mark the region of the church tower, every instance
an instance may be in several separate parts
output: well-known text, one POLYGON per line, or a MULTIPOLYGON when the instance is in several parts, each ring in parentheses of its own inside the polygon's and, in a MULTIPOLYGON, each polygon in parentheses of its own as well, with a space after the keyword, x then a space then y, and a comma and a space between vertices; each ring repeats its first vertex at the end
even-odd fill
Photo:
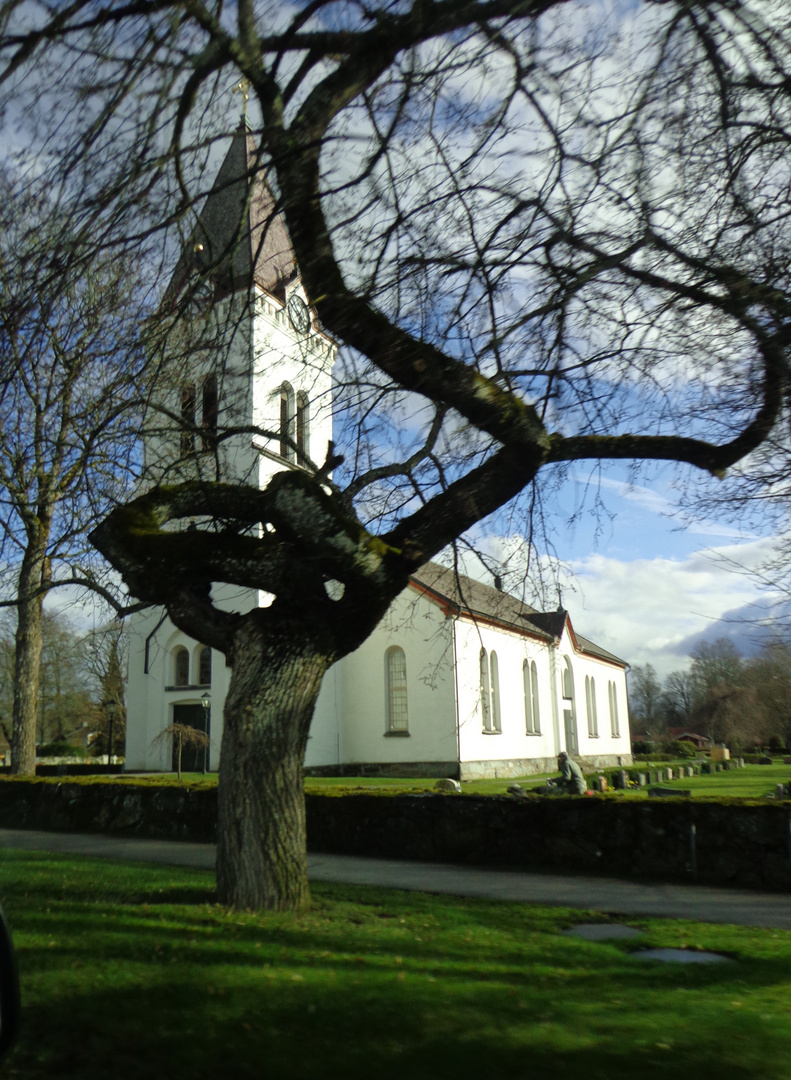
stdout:
MULTIPOLYGON (((288 234, 258 156, 254 138, 243 119, 230 145, 164 296, 165 325, 153 409, 154 420, 144 447, 144 484, 171 483, 196 478, 265 486, 273 474, 284 469, 310 469, 323 463, 332 434, 332 369, 337 348, 320 328, 303 287, 288 234)), ((230 675, 223 658, 173 627, 162 609, 151 609, 131 619, 127 709, 127 769, 171 767, 161 746, 151 748, 158 735, 173 722, 210 730, 212 745, 208 752, 184 751, 183 769, 217 768, 222 725, 222 708, 230 675)), ((267 601, 255 592, 219 586, 214 598, 239 611, 267 601)))

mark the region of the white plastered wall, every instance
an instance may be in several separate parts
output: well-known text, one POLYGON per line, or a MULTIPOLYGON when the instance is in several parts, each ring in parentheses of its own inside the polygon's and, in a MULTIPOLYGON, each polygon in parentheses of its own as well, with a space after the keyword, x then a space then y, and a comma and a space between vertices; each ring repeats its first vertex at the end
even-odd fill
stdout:
POLYGON ((457 758, 452 622, 446 619, 443 611, 411 585, 397 598, 380 624, 359 648, 339 662, 342 685, 340 699, 342 703, 340 742, 341 761, 348 766, 357 763, 391 764, 396 763, 455 762, 457 758), (407 681, 408 736, 387 734, 387 688, 386 653, 393 645, 402 648, 405 652, 407 681))
POLYGON ((560 675, 567 655, 571 660, 574 682, 578 747, 578 756, 592 765, 617 763, 619 758, 623 764, 631 763, 631 745, 625 671, 623 667, 589 655, 576 649, 567 626, 557 646, 558 694, 562 748, 566 750, 563 717, 564 702, 561 696, 560 675), (593 679, 596 705, 596 736, 589 729, 585 679, 593 679), (613 734, 609 705, 608 685, 614 683, 617 707, 618 735, 613 734))
MULTIPOLYGON (((309 403, 308 430, 308 456, 319 466, 325 461, 328 441, 332 439, 332 385, 331 376, 336 350, 327 338, 315 331, 303 336, 296 335, 290 324, 286 308, 272 297, 262 294, 256 298, 252 345, 253 367, 252 392, 252 422, 263 431, 273 433, 271 438, 256 438, 256 446, 261 450, 259 483, 263 486, 272 474, 283 469, 284 464, 279 455, 280 409, 280 390, 284 383, 289 385, 295 397, 301 393, 306 395, 309 403)), ((298 288, 297 293, 304 298, 304 292, 298 288)))
POLYGON ((551 690, 550 645, 538 639, 530 638, 512 631, 462 617, 456 623, 456 645, 458 661, 459 734, 462 775, 524 775, 532 771, 541 771, 546 761, 555 757, 557 752, 553 721, 551 690), (492 651, 497 654, 500 698, 500 732, 495 734, 484 731, 481 695, 481 649, 485 649, 490 665, 492 651), (522 665, 536 663, 539 694, 539 733, 527 733, 522 665))
MULTIPOLYGON (((254 300, 251 319, 238 318, 246 301, 237 295, 216 306, 217 325, 233 327, 219 361, 195 353, 187 370, 179 369, 168 375, 164 402, 170 411, 179 416, 182 384, 190 382, 197 386, 211 370, 218 375, 219 427, 258 425, 279 435, 279 388, 285 380, 295 392, 307 393, 310 402, 309 453, 322 464, 332 435, 331 374, 335 351, 327 338, 315 332, 298 339, 290 325, 284 305, 260 292, 254 300)), ((145 673, 146 640, 162 617, 162 608, 131 617, 127 709, 126 767, 131 770, 170 768, 169 755, 151 749, 151 743, 172 720, 174 704, 198 704, 206 687, 197 692, 165 689, 172 684, 168 669, 175 648, 183 644, 193 656, 199 646, 165 619, 148 643, 149 664, 145 673)), ((263 484, 285 465, 278 455, 279 437, 267 442, 246 432, 221 443, 218 452, 223 478, 263 484)), ((146 461, 149 481, 166 474, 172 481, 200 473, 215 478, 215 454, 200 455, 190 463, 180 464, 180 434, 176 430, 147 440, 146 461)), ((333 670, 326 675, 317 710, 317 736, 309 742, 309 754, 328 764, 336 763, 339 743, 336 704, 341 673, 333 670)), ((222 708, 231 676, 222 654, 212 651, 211 769, 217 769, 222 732, 222 708)), ((229 610, 249 610, 259 599, 250 591, 226 587, 214 588, 215 602, 229 610)))
MULTIPOLYGON (((231 673, 221 652, 212 649, 211 684, 198 684, 198 658, 202 646, 173 626, 160 607, 132 616, 130 623, 129 673, 126 693, 127 711, 126 770, 170 770, 170 754, 167 748, 155 748, 151 744, 174 719, 173 705, 201 705, 203 696, 208 691, 211 701, 209 766, 211 771, 218 769, 223 727, 223 708, 231 673), (188 687, 175 687, 174 656, 179 647, 187 648, 190 659, 190 681, 188 687), (146 652, 148 656, 148 668, 146 672, 146 652)), ((214 590, 215 604, 227 610, 249 610, 258 598, 253 591, 226 587, 214 590)))

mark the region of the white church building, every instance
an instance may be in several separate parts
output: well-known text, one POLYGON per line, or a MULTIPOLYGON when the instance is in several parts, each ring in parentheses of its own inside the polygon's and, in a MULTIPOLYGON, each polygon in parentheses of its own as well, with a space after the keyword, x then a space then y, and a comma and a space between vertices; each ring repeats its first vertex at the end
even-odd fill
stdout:
MULTIPOLYGON (((631 762, 631 750, 624 662, 577 633, 567 611, 539 612, 504 592, 430 562, 417 573, 369 639, 327 671, 316 706, 305 760, 306 771, 331 775, 449 776, 456 778, 518 776, 554 769, 557 754, 564 749, 589 767, 631 762)), ((186 422, 146 442, 148 476, 188 477, 204 453, 223 478, 265 484, 276 470, 302 468, 306 460, 322 461, 332 433, 332 373, 336 346, 317 326, 299 278, 288 237, 264 182, 249 182, 255 157, 252 137, 243 125, 237 132, 200 216, 190 252, 186 251, 173 278, 178 287, 205 257, 220 267, 210 306, 234 330, 222 363, 203 354, 164 389, 168 411, 186 422), (233 425, 241 434, 217 443, 216 431, 233 425)), ((218 768, 223 725, 222 716, 230 675, 224 656, 192 640, 172 625, 162 609, 148 609, 131 619, 127 696, 126 770, 171 770, 174 754, 158 737, 171 723, 184 723, 210 732, 209 750, 183 751, 182 767, 189 770, 218 768)), ((268 602, 265 594, 225 589, 219 598, 238 609, 268 602)))

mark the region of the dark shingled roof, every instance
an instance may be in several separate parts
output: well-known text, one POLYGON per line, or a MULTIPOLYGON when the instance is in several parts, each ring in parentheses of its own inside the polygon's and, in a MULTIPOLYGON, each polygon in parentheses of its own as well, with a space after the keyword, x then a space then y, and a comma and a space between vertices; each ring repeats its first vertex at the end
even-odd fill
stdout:
POLYGON ((175 270, 168 292, 172 297, 178 293, 195 270, 209 270, 221 293, 248 286, 254 281, 267 292, 283 300, 286 286, 295 276, 297 271, 294 253, 282 216, 275 212, 275 202, 261 165, 257 159, 254 136, 243 122, 233 135, 231 145, 206 200, 191 238, 175 270), (194 252, 197 244, 203 244, 203 251, 194 252))
MULTIPOLYGON (((447 568, 432 562, 425 565, 410 578, 416 585, 426 589, 441 601, 475 618, 491 619, 501 624, 547 641, 556 641, 561 637, 568 613, 562 608, 554 612, 540 612, 511 595, 481 583, 447 568)), ((581 652, 624 666, 624 661, 574 631, 574 637, 581 652)))

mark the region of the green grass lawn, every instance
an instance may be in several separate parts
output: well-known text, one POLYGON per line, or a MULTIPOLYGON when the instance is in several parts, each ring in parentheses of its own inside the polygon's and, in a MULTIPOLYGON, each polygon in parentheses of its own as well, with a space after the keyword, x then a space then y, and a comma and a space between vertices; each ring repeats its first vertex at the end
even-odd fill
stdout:
POLYGON ((605 916, 525 905, 463 900, 374 889, 316 886, 312 910, 303 916, 230 914, 215 904, 210 873, 5 850, 0 852, 0 893, 15 934, 24 1005, 22 1039, 3 1069, 3 1077, 117 1080, 203 1078, 430 1080, 448 1077, 702 1078, 779 1080, 791 1076, 791 933, 639 918, 628 920, 643 936, 627 943, 592 943, 560 935, 579 920, 602 922, 605 916), (629 954, 634 945, 719 949, 734 960, 726 965, 672 965, 637 960, 629 954))
MULTIPOLYGON (((707 797, 737 796, 747 798, 764 798, 767 793, 773 792, 778 782, 788 784, 791 780, 791 765, 784 765, 781 759, 775 759, 772 765, 747 765, 743 768, 671 781, 663 781, 660 786, 691 791, 694 798, 707 797)), ((313 793, 379 792, 408 793, 434 788, 436 779, 408 779, 348 777, 344 778, 307 778, 306 791, 313 793)), ((558 772, 519 778, 476 780, 462 783, 462 793, 467 794, 505 794, 510 786, 517 783, 526 789, 542 784, 548 775, 557 777, 558 772)), ((617 794, 621 797, 646 797, 646 789, 632 789, 617 794)))
POLYGON ((746 765, 741 769, 732 769, 725 772, 696 776, 682 780, 666 781, 660 786, 674 788, 691 790, 693 798, 708 797, 734 796, 748 798, 762 798, 769 793, 773 793, 778 783, 788 784, 791 780, 791 765, 784 765, 781 759, 774 759, 772 765, 746 765))
MULTIPOLYGON (((692 791, 693 797, 739 796, 746 798, 762 798, 774 790, 777 783, 791 783, 791 765, 784 765, 778 757, 771 766, 748 765, 741 769, 693 777, 683 780, 663 781, 661 786, 692 791)), ((437 782, 436 778, 308 777, 305 782, 306 792, 314 794, 378 793, 405 794, 431 790, 437 782)), ((516 778, 486 779, 462 782, 462 794, 505 794, 510 786, 517 783, 527 789, 542 784, 547 777, 559 775, 555 772, 516 778)), ((119 778, 97 777, 81 777, 76 780, 80 783, 115 783, 157 785, 178 783, 174 773, 138 777, 134 774, 119 778)), ((184 773, 181 783, 199 787, 217 785, 217 774, 184 773)), ((620 797, 646 797, 645 790, 633 789, 628 792, 619 792, 620 797)), ((51 782, 63 782, 60 778, 51 782)))

